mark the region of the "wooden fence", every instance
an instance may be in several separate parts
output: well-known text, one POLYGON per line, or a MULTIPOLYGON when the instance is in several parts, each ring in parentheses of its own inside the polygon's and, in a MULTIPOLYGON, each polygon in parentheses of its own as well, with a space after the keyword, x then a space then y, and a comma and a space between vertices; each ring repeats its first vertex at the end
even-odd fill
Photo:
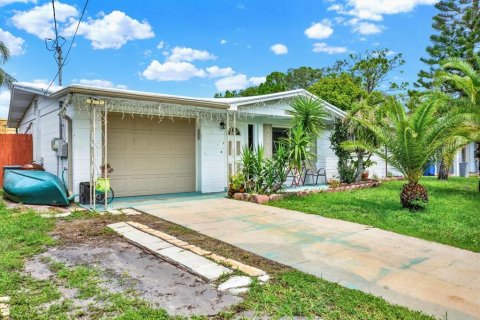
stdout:
POLYGON ((21 165, 32 162, 33 157, 32 134, 0 134, 0 189, 3 184, 3 166, 12 165, 21 165))

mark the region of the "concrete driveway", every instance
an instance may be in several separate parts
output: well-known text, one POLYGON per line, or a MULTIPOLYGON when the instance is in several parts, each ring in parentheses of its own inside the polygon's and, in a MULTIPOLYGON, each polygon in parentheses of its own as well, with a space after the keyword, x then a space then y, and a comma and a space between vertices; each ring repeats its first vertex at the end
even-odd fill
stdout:
POLYGON ((183 226, 270 259, 350 288, 358 289, 382 297, 391 302, 443 318, 447 314, 449 319, 480 319, 480 254, 353 223, 304 214, 299 212, 227 199, 190 199, 192 201, 142 205, 138 202, 136 209, 183 226))

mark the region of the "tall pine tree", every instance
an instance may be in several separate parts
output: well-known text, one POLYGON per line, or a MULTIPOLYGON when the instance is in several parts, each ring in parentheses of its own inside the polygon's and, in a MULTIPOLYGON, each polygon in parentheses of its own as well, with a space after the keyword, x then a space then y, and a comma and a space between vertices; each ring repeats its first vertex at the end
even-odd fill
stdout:
MULTIPOLYGON (((440 68, 440 64, 444 59, 449 58, 456 57, 464 59, 471 63, 475 63, 473 56, 474 52, 479 50, 480 36, 480 15, 479 0, 448 0, 444 1, 439 1, 435 6, 439 12, 433 19, 432 27, 437 32, 430 37, 432 44, 426 48, 428 58, 421 58, 421 61, 428 65, 428 69, 420 71, 418 75, 419 79, 416 85, 428 89, 432 88, 434 75, 440 68)), ((453 88, 444 88, 448 90, 453 88)), ((477 64, 476 68, 480 68, 477 64)))

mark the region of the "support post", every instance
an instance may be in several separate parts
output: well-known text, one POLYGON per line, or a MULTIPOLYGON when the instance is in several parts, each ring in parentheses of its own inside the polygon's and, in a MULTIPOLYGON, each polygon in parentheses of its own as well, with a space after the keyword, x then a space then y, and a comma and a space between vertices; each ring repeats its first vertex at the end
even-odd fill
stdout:
POLYGON ((227 185, 227 189, 228 191, 229 183, 229 126, 230 128, 229 121, 229 112, 227 109, 226 114, 226 132, 225 130, 226 136, 225 152, 226 156, 226 169, 227 185))
POLYGON ((93 121, 93 135, 91 155, 92 155, 92 165, 91 172, 92 180, 91 187, 90 185, 93 195, 93 196, 91 200, 93 205, 93 211, 96 211, 96 192, 95 194, 96 188, 96 159, 95 154, 96 126, 96 109, 93 105, 92 109, 93 121))
MULTIPOLYGON (((107 105, 108 104, 104 103, 104 159, 103 163, 104 167, 104 178, 108 180, 108 167, 107 169, 108 159, 107 149, 108 143, 107 131, 108 133, 107 127, 107 123, 108 123, 107 119, 108 113, 107 105)), ((105 190, 104 200, 104 204, 105 210, 106 212, 108 209, 108 191, 110 190, 105 190)))

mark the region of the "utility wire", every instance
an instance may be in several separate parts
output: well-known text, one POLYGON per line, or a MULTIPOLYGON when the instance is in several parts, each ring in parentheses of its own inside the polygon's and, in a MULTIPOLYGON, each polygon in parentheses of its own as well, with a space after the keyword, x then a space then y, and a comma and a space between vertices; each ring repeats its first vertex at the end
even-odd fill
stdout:
POLYGON ((55 35, 55 39, 57 42, 58 36, 58 31, 57 26, 56 13, 54 0, 52 0, 53 15, 54 21, 55 35))
MULTIPOLYGON (((60 70, 62 69, 66 62, 74 42, 81 22, 89 2, 89 0, 86 0, 79 19, 73 36, 69 47, 61 65, 58 69, 56 74, 52 80, 49 85, 44 91, 45 96, 47 92, 59 75, 60 70)), ((55 29, 56 29, 56 25, 55 12, 54 10, 55 29)))

